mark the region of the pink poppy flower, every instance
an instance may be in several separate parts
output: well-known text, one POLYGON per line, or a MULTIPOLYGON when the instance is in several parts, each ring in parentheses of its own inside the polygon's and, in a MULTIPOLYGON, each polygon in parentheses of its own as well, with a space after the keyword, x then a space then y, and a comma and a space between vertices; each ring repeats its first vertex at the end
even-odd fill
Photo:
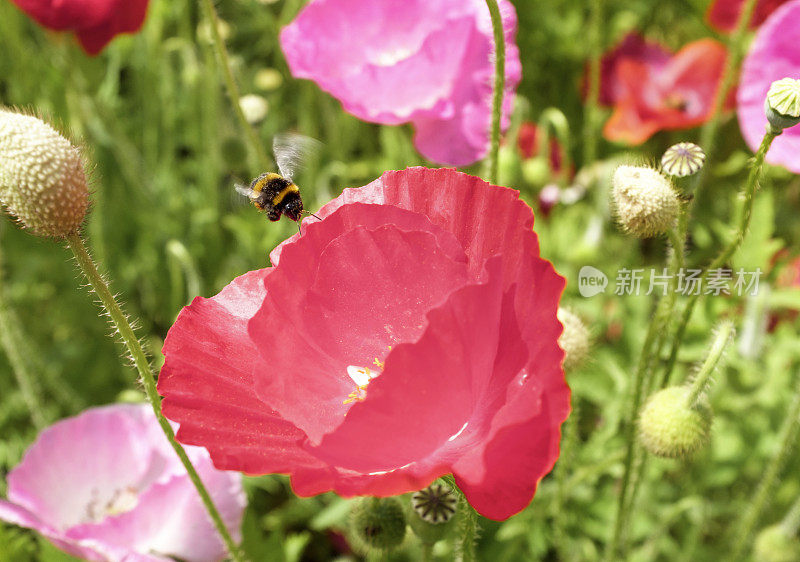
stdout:
MULTIPOLYGON (((786 77, 800 79, 800 0, 793 0, 775 11, 759 29, 743 64, 737 95, 737 110, 741 132, 747 144, 753 151, 757 150, 764 134, 767 122, 764 111, 764 105, 767 93, 772 82, 786 77)), ((766 157, 767 162, 783 166, 795 173, 800 173, 800 126, 786 128, 782 134, 775 139, 766 157)))
MULTIPOLYGON (((91 561, 128 562, 166 562, 175 558, 193 562, 221 560, 226 551, 192 483, 163 434, 149 406, 117 404, 88 410, 78 416, 60 421, 42 432, 21 461, 8 475, 8 501, 0 500, 0 520, 36 530, 65 552, 91 561)), ((187 447, 187 452, 231 532, 237 537, 246 500, 239 475, 215 470, 205 450, 187 447)))
POLYGON ((604 127, 603 134, 608 140, 633 144, 641 144, 658 131, 664 130, 692 128, 703 123, 709 118, 722 74, 726 57, 726 49, 720 42, 710 39, 702 39, 686 45, 663 66, 654 65, 631 59, 623 59, 618 62, 615 74, 618 81, 619 92, 616 98, 614 111, 604 127))
POLYGON ((605 106, 613 106, 618 98, 622 95, 624 90, 616 74, 619 63, 624 60, 630 60, 639 62, 657 71, 661 70, 669 61, 671 54, 668 49, 655 42, 649 41, 636 32, 630 32, 611 50, 603 55, 601 61, 599 103, 605 106))
POLYGON ((144 21, 149 0, 12 0, 18 7, 41 25, 54 31, 73 31, 84 50, 91 55, 97 55, 117 34, 138 32, 144 21))
POLYGON ((542 476, 551 469, 558 455, 560 427, 569 410, 569 390, 565 383, 557 339, 562 329, 555 312, 565 282, 539 254, 532 213, 515 192, 449 169, 414 168, 388 172, 365 187, 347 190, 316 213, 323 219, 304 223, 302 236, 295 235, 271 252, 273 266, 237 277, 214 298, 197 298, 183 310, 168 334, 164 348, 166 360, 158 382, 165 414, 180 424, 178 439, 207 448, 217 468, 260 474, 287 473, 297 495, 308 496, 331 490, 347 497, 358 495, 390 496, 424 488, 439 476, 451 473, 477 511, 493 519, 505 519, 528 505, 542 476))
MULTIPOLYGON (((294 77, 310 79, 341 102, 345 110, 366 121, 392 125, 409 122, 415 126, 415 145, 422 155, 436 162, 460 166, 473 163, 486 155, 491 118, 491 97, 494 71, 492 28, 488 10, 483 0, 409 0, 402 2, 376 2, 372 0, 312 0, 280 34, 281 46, 294 77)), ((504 127, 512 109, 514 93, 521 76, 519 54, 515 42, 516 14, 509 0, 500 0, 506 46, 506 91, 504 111, 504 127)))
MULTIPOLYGON (((719 31, 728 32, 732 32, 736 27, 745 0, 715 0, 709 7, 706 17, 710 24, 719 31)), ((751 29, 759 27, 767 18, 774 11, 789 0, 758 0, 752 17, 749 26, 751 29)))

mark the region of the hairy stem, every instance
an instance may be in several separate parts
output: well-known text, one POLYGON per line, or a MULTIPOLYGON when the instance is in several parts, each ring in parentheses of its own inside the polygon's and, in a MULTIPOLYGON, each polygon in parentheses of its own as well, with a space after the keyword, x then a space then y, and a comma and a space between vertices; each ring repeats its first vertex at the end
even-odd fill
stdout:
POLYGON ((733 528, 734 545, 730 561, 736 561, 743 557, 762 510, 770 498, 770 494, 784 464, 797 441, 800 418, 800 385, 799 383, 788 412, 780 431, 778 449, 768 464, 756 491, 739 521, 733 528))
POLYGON ((498 180, 498 157, 500 141, 500 134, 505 84, 505 40, 501 16, 497 0, 485 0, 490 13, 493 29, 495 53, 495 76, 493 89, 491 135, 489 158, 489 181, 495 185, 498 180))
MULTIPOLYGON (((754 199, 763 170, 765 157, 775 137, 779 134, 769 130, 765 134, 752 162, 744 190, 744 201, 742 211, 732 239, 702 273, 699 282, 701 287, 705 283, 711 271, 717 270, 724 266, 740 247, 748 230, 752 216, 754 199)), ((689 295, 672 342, 670 353, 662 380, 662 387, 668 382, 677 359, 677 355, 695 306, 701 295, 699 290, 689 295)))
POLYGON ((709 379, 715 370, 729 341, 733 333, 733 324, 729 321, 723 321, 718 328, 709 353, 696 376, 692 381, 687 399, 687 406, 691 408, 695 405, 699 397, 706 389, 709 379))
POLYGON ((139 374, 147 396, 157 420, 169 442, 185 468, 200 497, 234 561, 241 562, 243 559, 211 497, 183 448, 176 440, 171 426, 161 412, 161 398, 157 391, 155 378, 142 348, 125 314, 112 294, 106 282, 98 271, 79 234, 71 234, 66 239, 82 272, 98 297, 125 345, 139 374))

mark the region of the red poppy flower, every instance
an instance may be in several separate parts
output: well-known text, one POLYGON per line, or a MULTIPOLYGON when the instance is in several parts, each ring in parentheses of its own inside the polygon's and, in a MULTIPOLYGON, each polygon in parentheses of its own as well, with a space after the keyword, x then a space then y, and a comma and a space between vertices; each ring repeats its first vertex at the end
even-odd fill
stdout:
MULTIPOLYGON (((611 50, 604 54, 601 60, 599 102, 602 106, 613 106, 622 92, 622 88, 616 76, 617 68, 620 62, 624 60, 630 60, 637 61, 659 70, 665 66, 672 55, 668 49, 655 42, 648 41, 637 32, 630 32, 611 50)), ((584 79, 584 90, 588 81, 584 79)))
MULTIPOLYGON (((735 29, 739 19, 744 0, 715 0, 710 6, 706 15, 707 19, 712 26, 720 31, 727 32, 731 32, 735 29)), ((749 26, 751 29, 759 27, 766 19, 769 15, 788 0, 758 0, 752 17, 749 26)))
MULTIPOLYGON (((521 124, 517 141, 517 146, 523 158, 530 158, 538 154, 540 143, 540 132, 538 127, 534 123, 526 122, 521 124)), ((563 149, 555 137, 549 139, 549 160, 552 171, 556 174, 562 172, 563 158, 562 153, 563 149)))
POLYGON ((137 32, 141 27, 146 14, 148 0, 12 0, 16 5, 41 25, 56 31, 74 31, 80 44, 89 55, 97 55, 117 34, 137 32))
POLYGON ((686 45, 662 67, 630 59, 620 60, 615 71, 620 90, 615 103, 614 111, 604 127, 603 135, 611 141, 640 144, 659 130, 682 129, 694 127, 703 123, 709 118, 726 59, 726 49, 720 42, 710 39, 702 39, 686 45))
POLYGON ((513 191, 452 170, 414 168, 386 174, 365 187, 348 190, 317 212, 323 220, 304 223, 302 236, 295 235, 271 253, 273 267, 241 275, 214 298, 197 298, 182 311, 167 336, 159 385, 165 415, 179 423, 178 440, 207 447, 216 467, 256 474, 287 473, 297 494, 307 496, 331 490, 345 496, 364 495, 391 496, 423 488, 439 476, 451 473, 477 511, 493 519, 504 519, 523 509, 558 456, 560 425, 569 412, 569 391, 564 380, 556 309, 565 282, 540 255, 531 211, 513 191))

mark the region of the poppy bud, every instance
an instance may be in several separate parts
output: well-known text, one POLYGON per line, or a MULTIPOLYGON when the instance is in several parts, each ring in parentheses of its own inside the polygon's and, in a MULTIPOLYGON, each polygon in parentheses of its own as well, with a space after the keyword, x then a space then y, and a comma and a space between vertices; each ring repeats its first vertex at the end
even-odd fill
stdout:
POLYGON ((432 544, 443 538, 453 526, 457 509, 458 500, 449 486, 440 482, 435 482, 428 487, 411 495, 410 503, 412 512, 409 517, 409 524, 416 535, 425 543, 432 544))
POLYGON ((239 98, 239 104, 246 121, 252 125, 258 124, 260 122, 266 117, 269 107, 267 100, 261 96, 253 94, 249 94, 239 98))
POLYGON ((28 228, 38 235, 62 238, 74 233, 79 229, 85 217, 88 205, 88 188, 80 151, 48 124, 35 117, 0 109, 0 201, 10 214, 14 215, 24 227, 28 228))
POLYGON ((639 435, 643 445, 651 453, 657 456, 672 458, 689 456, 705 444, 709 435, 712 416, 706 397, 702 396, 693 404, 689 403, 690 388, 686 386, 664 388, 650 397, 642 410, 639 422, 639 435))
POLYGON ((772 83, 768 92, 765 102, 765 112, 773 133, 778 133, 786 128, 792 127, 800 122, 800 80, 785 78, 772 83))
POLYGON ((355 501, 351 511, 350 524, 351 536, 354 540, 356 547, 366 552, 377 550, 384 551, 398 547, 403 541, 406 531, 406 517, 401 502, 396 498, 392 497, 388 498, 366 497, 355 501))
POLYGON ((657 171, 649 167, 622 165, 615 171, 612 182, 613 186, 612 197, 618 220, 625 231, 639 238, 647 238, 663 234, 674 225, 680 206, 677 194, 669 181, 657 171))
POLYGON ((566 370, 570 370, 580 365, 588 354, 590 335, 588 330, 579 317, 567 309, 559 308, 557 312, 557 317, 563 326, 563 331, 558 341, 565 353, 563 365, 566 370))
POLYGON ((790 535, 781 524, 777 524, 764 529, 759 533, 754 542, 754 554, 753 559, 763 562, 795 562, 800 559, 800 540, 796 537, 790 535))

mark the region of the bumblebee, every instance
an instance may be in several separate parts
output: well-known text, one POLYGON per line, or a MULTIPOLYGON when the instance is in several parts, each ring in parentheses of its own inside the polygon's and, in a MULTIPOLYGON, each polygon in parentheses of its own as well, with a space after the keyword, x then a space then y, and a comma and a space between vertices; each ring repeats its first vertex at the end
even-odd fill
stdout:
POLYGON ((255 207, 267 213, 267 218, 271 221, 278 221, 283 214, 298 224, 304 212, 310 215, 312 214, 304 210, 299 187, 293 182, 292 177, 304 157, 318 145, 318 141, 298 135, 285 134, 276 136, 273 140, 273 150, 279 173, 271 172, 262 174, 252 181, 249 186, 239 185, 235 186, 236 191, 248 197, 255 207))

